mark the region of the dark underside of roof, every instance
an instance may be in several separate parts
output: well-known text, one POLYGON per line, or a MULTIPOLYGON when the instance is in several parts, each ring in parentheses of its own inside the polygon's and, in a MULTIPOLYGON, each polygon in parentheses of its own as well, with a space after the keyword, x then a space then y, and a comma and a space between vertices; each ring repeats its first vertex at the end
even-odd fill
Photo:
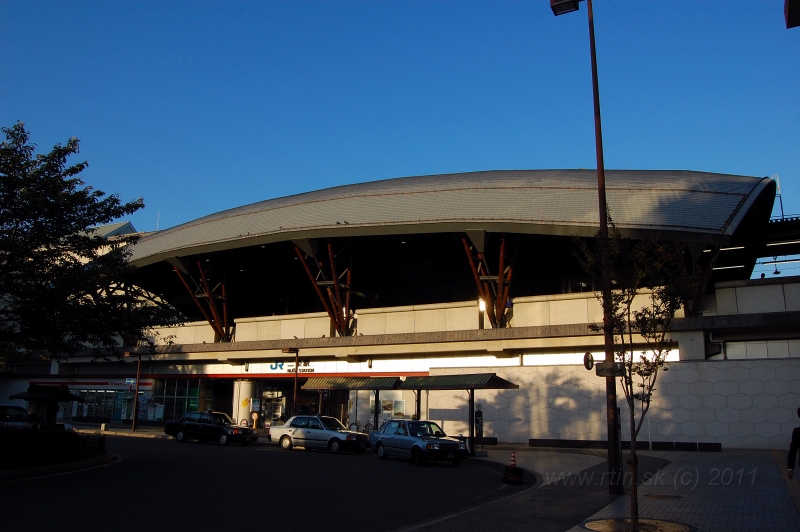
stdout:
MULTIPOLYGON (((447 234, 382 236, 332 240, 334 249, 342 249, 349 244, 352 248, 351 265, 353 293, 351 307, 355 309, 443 303, 477 300, 479 295, 461 239, 464 234, 447 234)), ((269 245, 237 249, 194 257, 189 262, 202 264, 212 287, 225 282, 230 320, 248 317, 324 312, 323 307, 291 243, 281 242, 269 245)), ((508 235, 517 238, 517 251, 509 297, 560 294, 592 290, 592 283, 575 256, 577 248, 574 238, 543 235, 508 235)), ((202 315, 170 264, 161 262, 138 269, 138 283, 173 304, 191 320, 203 320, 202 315)), ((751 255, 740 257, 741 251, 721 252, 717 258, 720 265, 745 267, 714 271, 707 286, 712 287, 714 282, 749 278, 756 259, 751 255)), ((496 268, 500 235, 491 235, 486 254, 495 259, 489 264, 496 268)), ((713 253, 704 253, 702 259, 710 260, 713 253)), ((195 268, 192 275, 199 282, 195 268)))

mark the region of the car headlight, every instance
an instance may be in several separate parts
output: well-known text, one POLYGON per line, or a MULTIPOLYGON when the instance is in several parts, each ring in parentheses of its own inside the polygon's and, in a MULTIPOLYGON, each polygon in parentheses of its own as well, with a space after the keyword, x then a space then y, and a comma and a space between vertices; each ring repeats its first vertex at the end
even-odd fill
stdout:
POLYGON ((439 444, 437 443, 430 443, 426 444, 426 449, 429 450, 438 450, 439 448, 439 444))
POLYGON ((232 433, 235 434, 239 434, 239 430, 237 429, 233 429, 232 433))
POLYGON ((466 446, 464 442, 460 442, 459 445, 459 449, 461 450, 465 450, 466 448, 466 446))
POLYGON ((351 441, 356 439, 356 436, 353 434, 348 434, 346 438, 346 439, 351 441))

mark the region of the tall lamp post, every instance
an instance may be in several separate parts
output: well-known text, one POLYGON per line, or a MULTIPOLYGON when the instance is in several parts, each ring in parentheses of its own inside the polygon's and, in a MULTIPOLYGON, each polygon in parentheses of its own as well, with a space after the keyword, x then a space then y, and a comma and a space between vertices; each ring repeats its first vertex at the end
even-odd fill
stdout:
POLYGON ((282 353, 290 354, 295 353, 294 380, 293 400, 292 409, 292 415, 297 415, 297 397, 299 362, 299 348, 282 348, 282 353))
MULTIPOLYGON (((592 3, 592 2, 592 0, 587 0, 593 90, 597 169, 597 179, 601 250, 602 288, 602 297, 604 332, 605 364, 612 364, 615 358, 613 332, 610 327, 611 319, 611 285, 608 268, 608 235, 607 212, 599 93, 592 3)), ((623 493, 621 453, 619 437, 619 419, 617 406, 616 377, 607 375, 606 380, 608 450, 609 492, 617 494, 623 493)), ((579 0, 551 0, 551 8, 555 16, 579 10, 579 0)))
POLYGON ((137 371, 135 381, 135 386, 133 403, 132 424, 132 432, 136 432, 138 429, 139 417, 138 419, 139 407, 139 400, 138 396, 141 365, 141 353, 132 354, 129 352, 125 352, 123 356, 137 356, 137 371))

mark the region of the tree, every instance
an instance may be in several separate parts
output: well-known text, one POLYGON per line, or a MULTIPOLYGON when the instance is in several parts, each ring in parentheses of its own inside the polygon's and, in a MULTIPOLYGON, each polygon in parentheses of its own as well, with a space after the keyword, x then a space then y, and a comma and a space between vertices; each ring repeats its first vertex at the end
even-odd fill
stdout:
POLYGON ((79 152, 79 141, 72 137, 65 146, 58 144, 48 154, 37 154, 22 122, 1 130, 6 138, 0 145, 0 365, 5 365, 25 354, 58 359, 92 350, 96 355, 120 354, 125 345, 152 345, 154 341, 148 327, 178 323, 179 317, 169 305, 132 283, 133 267, 129 265, 130 245, 139 240, 136 234, 104 239, 92 227, 109 223, 144 207, 142 198, 125 204, 115 195, 109 195, 85 185, 79 176, 88 163, 67 164, 68 158, 79 152))
MULTIPOLYGON (((610 235, 606 244, 609 273, 614 289, 611 296, 611 323, 595 325, 596 331, 609 327, 613 333, 616 362, 622 362, 624 371, 620 379, 629 411, 631 486, 631 527, 638 530, 639 523, 637 479, 638 475, 637 440, 654 393, 659 372, 668 370, 667 358, 674 345, 667 333, 674 315, 694 299, 700 287, 700 270, 686 260, 686 243, 653 239, 631 240, 621 234, 609 216, 610 235)), ((602 244, 598 235, 596 248, 591 248, 583 241, 578 240, 578 257, 586 271, 599 280, 602 276, 602 244)))

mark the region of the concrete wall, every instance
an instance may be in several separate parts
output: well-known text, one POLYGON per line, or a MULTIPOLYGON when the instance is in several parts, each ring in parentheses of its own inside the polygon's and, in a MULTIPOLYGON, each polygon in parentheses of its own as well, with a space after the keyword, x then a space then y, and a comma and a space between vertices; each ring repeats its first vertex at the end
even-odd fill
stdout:
POLYGON ((384 308, 360 309, 357 313, 357 333, 367 335, 466 330, 479 329, 480 312, 476 301, 384 308))
POLYGON ((284 339, 332 337, 332 329, 330 319, 326 312, 291 315, 286 315, 236 319, 235 341, 277 340, 284 339))
POLYGON ((729 360, 754 359, 759 359, 768 358, 772 359, 789 358, 796 358, 800 359, 800 340, 770 340, 764 341, 726 342, 725 347, 725 354, 729 360))
MULTIPOLYGON (((800 424, 796 412, 800 404, 800 359, 764 359, 758 360, 696 361, 674 362, 659 376, 651 407, 639 436, 639 440, 702 442, 720 443, 724 449, 745 448, 787 450, 790 442, 792 430, 800 424)), ((485 436, 497 436, 500 442, 526 443, 530 438, 597 440, 606 439, 605 403, 605 381, 581 366, 481 367, 521 386, 519 390, 476 390, 476 401, 483 406, 485 436)), ((428 417, 432 420, 444 420, 450 432, 467 432, 467 393, 459 391, 430 391, 428 417)), ((623 415, 623 440, 629 439, 627 429, 628 409, 620 386, 618 399, 623 415)), ((473 373, 476 368, 432 369, 431 374, 473 373)))
POLYGON ((799 311, 800 307, 800 282, 785 282, 781 279, 770 279, 768 280, 754 280, 717 283, 715 293, 715 306, 709 305, 709 314, 727 315, 799 311))
MULTIPOLYGON (((593 291, 584 293, 542 296, 518 297, 513 300, 513 315, 510 323, 512 327, 539 326, 602 322, 602 305, 593 291)), ((641 294, 634 299, 633 308, 637 309, 649 304, 649 292, 641 294)))
POLYGON ((159 345, 165 345, 169 343, 178 344, 188 344, 211 343, 215 343, 215 334, 211 326, 206 321, 200 322, 192 322, 174 327, 157 327, 152 329, 159 335, 156 342, 159 345))

